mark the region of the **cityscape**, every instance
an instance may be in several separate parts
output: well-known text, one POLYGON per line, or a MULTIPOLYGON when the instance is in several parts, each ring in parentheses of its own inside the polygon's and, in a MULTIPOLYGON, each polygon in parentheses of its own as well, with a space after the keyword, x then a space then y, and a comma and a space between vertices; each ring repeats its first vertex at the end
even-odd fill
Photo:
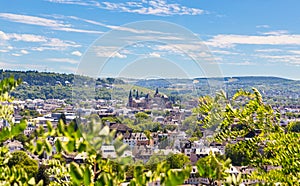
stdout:
POLYGON ((262 2, 257 0, 240 2, 227 1, 221 2, 214 1, 146 0, 139 1, 57 0, 0 1, 0 186, 21 185, 56 186, 60 185, 157 186, 167 186, 180 185, 185 186, 216 185, 220 186, 271 185, 300 185, 300 57, 299 2, 278 0, 262 2))

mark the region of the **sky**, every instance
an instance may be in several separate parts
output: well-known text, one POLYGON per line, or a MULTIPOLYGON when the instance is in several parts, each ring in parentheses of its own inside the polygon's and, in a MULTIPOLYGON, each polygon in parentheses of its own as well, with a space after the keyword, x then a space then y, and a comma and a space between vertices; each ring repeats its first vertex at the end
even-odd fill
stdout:
POLYGON ((0 4, 0 69, 19 70, 34 70, 52 72, 85 74, 94 76, 167 77, 199 77, 222 76, 273 76, 300 80, 300 0, 294 0, 221 0, 140 0, 122 1, 118 0, 108 1, 84 0, 1 0, 0 4))

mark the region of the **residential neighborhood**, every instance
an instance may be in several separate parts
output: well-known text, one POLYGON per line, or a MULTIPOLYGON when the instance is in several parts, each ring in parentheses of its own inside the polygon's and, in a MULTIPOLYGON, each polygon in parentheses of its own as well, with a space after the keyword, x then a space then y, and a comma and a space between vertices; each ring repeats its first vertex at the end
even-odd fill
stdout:
MULTIPOLYGON (((193 129, 192 133, 187 131, 186 125, 189 117, 193 116, 200 121, 201 115, 195 115, 193 109, 187 109, 198 103, 189 103, 192 105, 179 106, 172 104, 167 95, 160 93, 157 87, 154 94, 139 95, 139 90, 130 90, 127 101, 98 99, 85 101, 86 108, 79 108, 60 99, 48 99, 44 100, 40 99, 15 100, 8 104, 14 107, 14 112, 12 122, 18 124, 23 118, 27 118, 27 126, 23 133, 27 138, 34 136, 35 131, 41 127, 47 132, 49 123, 56 127, 60 121, 66 124, 74 122, 78 125, 86 125, 92 115, 99 117, 104 126, 108 126, 110 130, 115 132, 114 139, 121 138, 122 143, 126 145, 126 150, 122 153, 120 157, 132 159, 135 162, 141 162, 145 164, 153 157, 166 157, 176 154, 183 154, 188 158, 192 168, 189 178, 185 180, 183 185, 201 185, 209 184, 208 178, 200 177, 196 165, 199 159, 206 157, 212 153, 220 156, 224 156, 226 152, 226 148, 228 143, 236 144, 240 141, 246 141, 259 134, 259 132, 249 136, 221 143, 211 140, 214 134, 214 131, 202 127, 201 122, 196 122, 197 127, 193 129), (195 131, 199 129, 200 134, 196 135, 195 131)), ((45 153, 41 156, 37 156, 24 149, 25 141, 13 140, 8 140, 3 143, 11 152, 18 151, 25 151, 28 155, 37 160, 41 165, 46 160, 50 160, 57 154, 55 143, 58 139, 62 142, 68 143, 68 137, 48 136, 48 141, 52 146, 52 154, 45 153)), ((300 122, 300 105, 287 105, 281 106, 273 105, 273 109, 281 114, 280 125, 284 127, 288 126, 290 122, 300 122)), ((114 160, 119 157, 113 143, 109 144, 103 143, 100 149, 95 149, 101 151, 102 158, 114 160)), ((236 176, 240 174, 245 178, 256 169, 250 166, 235 166, 231 165, 227 171, 230 174, 236 176)), ((69 162, 85 163, 86 155, 81 153, 75 153, 71 154, 63 154, 64 161, 69 162)), ((242 184, 247 185, 255 184, 259 180, 243 179, 242 184)), ((6 121, 1 119, 0 126, 0 130, 10 125, 6 121)), ((267 170, 277 169, 278 167, 270 165, 267 170)), ((158 180, 152 185, 160 185, 160 181, 158 180)))

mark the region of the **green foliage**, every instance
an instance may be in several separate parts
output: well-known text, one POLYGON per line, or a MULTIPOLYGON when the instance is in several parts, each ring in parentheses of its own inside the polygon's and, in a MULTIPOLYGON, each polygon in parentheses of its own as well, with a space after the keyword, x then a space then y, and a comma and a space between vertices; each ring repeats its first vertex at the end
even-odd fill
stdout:
POLYGON ((300 132, 300 122, 298 121, 294 122, 289 123, 288 127, 287 125, 288 131, 293 132, 300 132))
POLYGON ((174 154, 170 155, 167 159, 167 163, 169 164, 171 169, 179 169, 183 168, 190 162, 189 157, 184 154, 180 154, 182 153, 178 154, 174 154))
POLYGON ((139 124, 148 120, 149 116, 149 115, 144 112, 139 112, 135 114, 135 119, 136 117, 135 122, 135 124, 139 124))
POLYGON ((207 156, 203 158, 199 159, 196 165, 198 170, 199 176, 204 178, 208 178, 209 182, 210 185, 214 185, 214 182, 223 180, 229 176, 229 174, 225 171, 228 170, 230 167, 230 159, 228 159, 225 161, 217 157, 214 153, 210 152, 211 153, 207 156))
POLYGON ((254 167, 256 171, 249 177, 254 180, 259 180, 263 183, 271 183, 269 184, 281 183, 291 185, 298 185, 300 178, 299 170, 300 144, 300 138, 299 133, 295 133, 295 127, 291 124, 287 133, 285 133, 283 128, 279 126, 279 114, 273 110, 271 106, 264 104, 261 94, 255 89, 252 89, 252 92, 241 90, 234 94, 232 100, 228 100, 223 94, 218 94, 215 98, 207 97, 203 97, 199 99, 200 102, 199 106, 195 111, 203 117, 201 121, 204 126, 208 128, 216 124, 215 140, 231 142, 231 140, 239 138, 240 139, 249 138, 234 144, 228 144, 226 147, 226 156, 232 159, 234 165, 244 165, 254 167))
POLYGON ((40 165, 38 169, 38 171, 35 177, 36 182, 38 182, 42 181, 43 185, 44 186, 46 186, 50 184, 49 174, 47 172, 47 166, 43 165, 40 165))
POLYGON ((247 150, 249 146, 247 145, 250 145, 244 142, 239 142, 236 144, 227 144, 226 147, 225 151, 226 157, 230 158, 234 166, 245 166, 250 164, 252 159, 253 159, 257 156, 260 156, 256 153, 258 153, 258 148, 259 148, 258 144, 254 144, 252 149, 247 150))
POLYGON ((102 117, 102 121, 104 124, 107 120, 108 121, 111 123, 121 123, 121 121, 116 117, 102 117))
POLYGON ((214 126, 217 128, 216 139, 220 141, 224 140, 228 138, 234 139, 238 137, 244 137, 251 132, 255 132, 255 130, 260 130, 267 133, 275 131, 279 129, 279 115, 273 111, 272 107, 263 103, 261 94, 259 93, 257 89, 253 88, 251 93, 243 90, 238 91, 233 97, 231 101, 226 98, 225 93, 222 92, 216 95, 214 99, 210 97, 203 97, 199 99, 199 105, 195 111, 203 116, 201 123, 207 128, 214 126))
POLYGON ((25 109, 23 110, 22 110, 18 113, 22 116, 28 118, 34 118, 40 116, 39 112, 35 111, 37 110, 31 110, 25 109))
POLYGON ((23 168, 24 170, 27 174, 29 178, 33 177, 37 174, 38 170, 38 163, 37 161, 32 159, 26 152, 22 151, 16 151, 12 153, 11 156, 8 161, 8 166, 10 167, 14 167, 17 169, 23 168))

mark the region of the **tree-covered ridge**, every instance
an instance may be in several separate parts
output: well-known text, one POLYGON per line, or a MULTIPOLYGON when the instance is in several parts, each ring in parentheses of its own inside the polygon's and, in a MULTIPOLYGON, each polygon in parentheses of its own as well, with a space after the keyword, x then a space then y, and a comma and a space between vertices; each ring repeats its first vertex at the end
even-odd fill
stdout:
POLYGON ((69 103, 73 99, 73 95, 83 100, 88 99, 117 99, 125 101, 125 99, 128 95, 130 87, 140 90, 146 90, 143 92, 150 92, 157 88, 171 99, 186 101, 204 95, 211 95, 212 91, 209 85, 209 80, 215 80, 223 83, 223 89, 231 96, 240 89, 251 90, 251 87, 255 87, 259 88, 264 98, 264 101, 272 105, 287 105, 299 103, 300 99, 298 92, 300 85, 300 81, 297 81, 274 77, 235 77, 213 78, 178 79, 152 79, 146 80, 111 78, 101 78, 95 79, 85 76, 70 74, 62 74, 50 72, 0 70, 0 79, 12 77, 16 79, 22 79, 23 83, 19 86, 12 93, 13 96, 21 100, 32 99, 66 99, 69 103), (95 92, 95 94, 86 94, 87 92, 95 92))
POLYGON ((0 78, 3 79, 13 77, 16 79, 22 79, 22 84, 15 89, 11 94, 15 97, 23 100, 30 99, 62 99, 71 100, 73 91, 78 92, 85 92, 81 91, 88 88, 92 91, 96 88, 97 95, 93 97, 88 97, 88 95, 77 95, 84 99, 111 99, 110 91, 106 89, 109 85, 116 84, 124 84, 123 80, 112 78, 102 78, 94 79, 90 77, 78 75, 70 74, 64 74, 49 72, 27 71, 20 71, 0 70, 0 78))

